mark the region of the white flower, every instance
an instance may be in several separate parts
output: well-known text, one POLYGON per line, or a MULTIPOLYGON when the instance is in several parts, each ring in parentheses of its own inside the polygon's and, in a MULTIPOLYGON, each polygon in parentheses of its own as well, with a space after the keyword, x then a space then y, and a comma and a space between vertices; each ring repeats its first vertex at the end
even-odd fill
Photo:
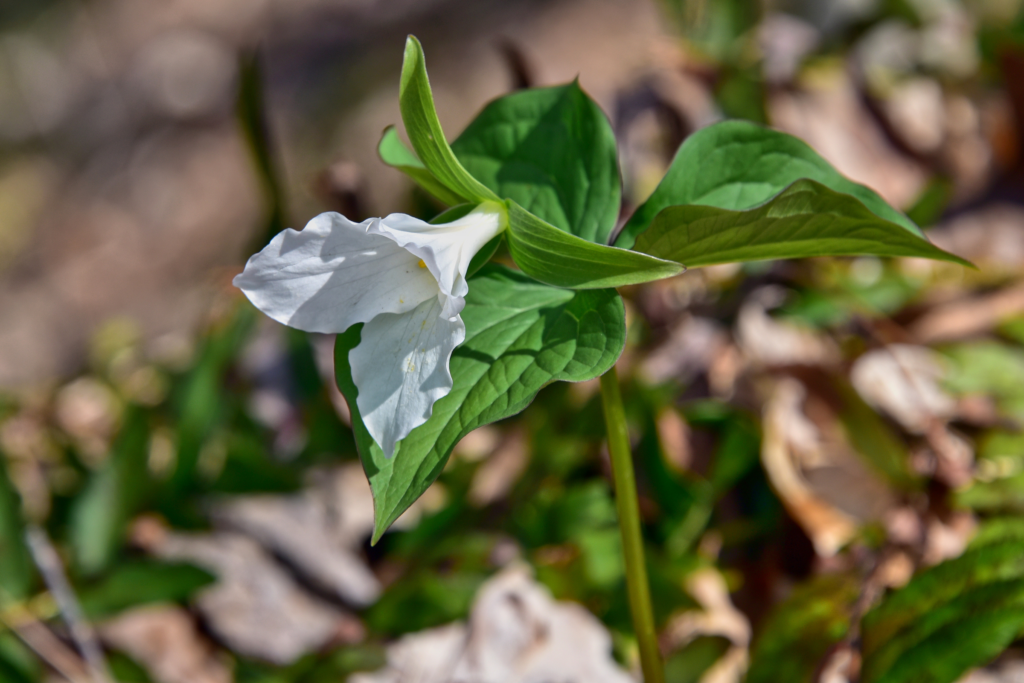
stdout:
POLYGON ((359 344, 349 352, 352 376, 358 391, 357 404, 366 428, 388 457, 393 455, 396 443, 429 418, 434 403, 449 393, 453 384, 448 365, 453 349, 465 340, 465 327, 460 315, 468 292, 467 270, 473 256, 508 225, 504 206, 487 201, 462 218, 449 223, 433 225, 401 213, 354 223, 338 213, 324 213, 311 220, 302 231, 287 229, 275 236, 263 250, 250 258, 243 271, 233 281, 257 308, 280 323, 309 332, 340 333, 356 323, 364 323, 359 344))

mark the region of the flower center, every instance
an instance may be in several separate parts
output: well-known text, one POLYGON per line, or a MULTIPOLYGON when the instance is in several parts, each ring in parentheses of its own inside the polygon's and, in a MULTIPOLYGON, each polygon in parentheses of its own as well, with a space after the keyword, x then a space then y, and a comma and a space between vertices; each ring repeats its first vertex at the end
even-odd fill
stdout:
POLYGON ((421 268, 425 268, 427 267, 424 260, 421 259, 418 264, 419 267, 421 268))

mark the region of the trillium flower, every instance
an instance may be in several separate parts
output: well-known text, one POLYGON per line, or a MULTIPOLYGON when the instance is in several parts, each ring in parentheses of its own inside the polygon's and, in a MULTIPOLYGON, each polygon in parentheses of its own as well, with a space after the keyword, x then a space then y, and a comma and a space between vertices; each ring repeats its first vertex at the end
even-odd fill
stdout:
POLYGON ((357 323, 364 323, 359 344, 349 354, 353 380, 358 390, 357 405, 369 433, 389 458, 398 442, 430 417, 434 403, 449 393, 453 383, 448 364, 453 350, 465 340, 465 327, 460 315, 468 292, 467 271, 472 257, 507 226, 506 209, 498 202, 485 202, 463 217, 450 223, 431 224, 401 213, 356 223, 335 212, 319 214, 300 231, 287 229, 275 236, 264 249, 252 257, 233 282, 259 310, 281 323, 307 332, 340 333, 357 323))

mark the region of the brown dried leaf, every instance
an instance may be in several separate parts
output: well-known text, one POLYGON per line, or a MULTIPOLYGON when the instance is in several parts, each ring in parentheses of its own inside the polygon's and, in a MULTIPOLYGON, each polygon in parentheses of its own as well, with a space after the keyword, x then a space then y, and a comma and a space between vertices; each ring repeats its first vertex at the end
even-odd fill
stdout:
POLYGON ((240 497, 217 504, 212 515, 216 522, 237 528, 285 558, 303 574, 322 588, 331 592, 353 606, 364 607, 376 601, 382 587, 356 550, 363 538, 349 532, 344 525, 344 504, 340 516, 329 500, 314 489, 295 496, 254 496, 240 497))
POLYGON ((99 626, 101 638, 110 647, 123 651, 147 670, 156 683, 231 683, 233 677, 225 662, 217 656, 212 645, 200 634, 192 617, 183 608, 167 605, 155 605, 130 610, 99 626))
POLYGON ((524 430, 518 428, 508 433, 503 442, 475 472, 468 495, 469 501, 480 508, 505 497, 525 470, 529 460, 528 437, 524 430))
POLYGON ((837 362, 839 357, 838 350, 830 339, 808 328, 799 327, 793 324, 773 319, 767 312, 766 305, 777 304, 784 294, 781 290, 774 288, 763 288, 753 293, 739 312, 736 329, 737 341, 745 356, 753 363, 760 366, 827 365, 837 362))
POLYGON ((673 328, 667 340, 649 353, 640 366, 640 373, 650 384, 659 384, 671 379, 687 382, 695 375, 708 369, 721 349, 728 344, 728 337, 721 325, 712 320, 687 315, 673 328))
POLYGON ((288 664, 307 652, 320 648, 336 637, 352 619, 336 609, 316 600, 297 586, 294 581, 256 542, 238 534, 224 533, 187 535, 168 532, 153 550, 161 558, 190 561, 218 576, 218 581, 198 594, 196 605, 203 614, 212 632, 235 652, 279 664, 288 664))
POLYGON ((892 503, 892 494, 865 466, 846 438, 836 419, 819 404, 809 401, 806 388, 794 378, 784 378, 776 383, 764 408, 764 432, 762 444, 762 461, 771 483, 789 512, 807 533, 820 557, 830 557, 855 536, 858 526, 865 521, 881 518, 892 503), (815 423, 806 413, 809 407, 814 409, 815 423))
POLYGON ((731 641, 732 647, 700 677, 701 683, 736 683, 742 679, 749 661, 749 648, 751 637, 751 626, 747 617, 734 606, 730 598, 728 588, 721 574, 712 568, 705 568, 692 573, 686 580, 686 590, 701 605, 702 611, 688 611, 672 618, 666 627, 662 639, 669 649, 681 648, 699 636, 721 636, 731 641))
POLYGON ((895 150, 887 141, 863 103, 847 73, 836 69, 808 84, 803 91, 779 90, 770 97, 768 105, 770 119, 774 126, 805 141, 846 176, 875 190, 888 202, 897 207, 906 207, 918 196, 926 180, 925 170, 918 164, 895 150))
POLYGON ((854 387, 864 400, 876 408, 881 408, 911 433, 923 434, 937 421, 943 421, 952 417, 956 410, 956 401, 941 388, 940 383, 945 374, 940 354, 928 348, 910 345, 895 344, 884 348, 867 352, 857 360, 851 370, 850 378, 854 387))
POLYGON ((569 683, 632 683, 633 679, 616 664, 610 655, 611 639, 605 628, 594 616, 577 604, 554 601, 547 589, 534 581, 525 567, 517 566, 502 571, 482 586, 473 607, 468 625, 457 623, 405 636, 388 649, 388 667, 371 674, 358 674, 350 678, 352 683, 539 683, 550 681, 569 683))
MULTIPOLYGON (((914 338, 923 343, 947 342, 969 338, 990 332, 998 325, 1007 319, 1024 313, 1024 285, 1016 285, 984 296, 973 296, 938 306, 919 319, 911 326, 910 331, 914 338)), ((1017 228, 1023 238, 1024 230, 1017 228)), ((1020 260, 1024 264, 1024 256, 1020 260)))

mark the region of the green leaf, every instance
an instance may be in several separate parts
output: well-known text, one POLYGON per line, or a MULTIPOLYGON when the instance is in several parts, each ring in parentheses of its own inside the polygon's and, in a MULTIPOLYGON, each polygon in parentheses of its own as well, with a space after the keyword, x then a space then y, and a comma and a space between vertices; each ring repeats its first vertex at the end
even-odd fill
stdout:
POLYGON ((238 91, 236 108, 241 130, 249 146, 257 175, 261 183, 268 212, 263 232, 253 246, 257 250, 262 248, 279 232, 287 227, 286 219, 285 194, 273 152, 273 146, 266 114, 266 99, 263 86, 264 72, 256 50, 240 58, 238 77, 238 91))
POLYGON ((225 418, 230 396, 225 385, 225 376, 246 341, 256 321, 256 308, 250 305, 240 305, 231 316, 207 335, 198 351, 196 360, 179 388, 177 399, 177 450, 174 469, 168 484, 172 494, 179 494, 193 483, 202 447, 225 418))
POLYGON ((130 607, 157 602, 184 601, 198 590, 212 583, 216 578, 209 573, 190 564, 147 561, 137 561, 120 564, 100 582, 91 586, 79 589, 78 593, 84 614, 91 619, 105 618, 130 607))
POLYGON ((356 401, 358 392, 352 381, 347 353, 359 343, 361 326, 354 326, 336 339, 335 364, 338 384, 352 411, 354 429, 364 469, 373 491, 375 514, 374 543, 440 474, 455 443, 475 428, 518 413, 526 407, 541 388, 552 381, 583 381, 599 376, 614 364, 625 343, 624 303, 614 290, 574 291, 553 288, 530 280, 519 272, 491 264, 470 281, 470 289, 462 316, 466 326, 466 341, 455 350, 450 365, 454 385, 449 395, 434 404, 431 418, 399 443, 393 458, 386 458, 362 424, 356 401))
MULTIPOLYGON (((953 496, 956 505, 977 510, 1015 512, 1024 511, 1024 434, 1016 432, 990 431, 979 442, 976 453, 977 477, 968 487, 955 490, 953 496)), ((991 533, 995 523, 989 522, 984 529, 991 533)), ((1024 519, 1017 523, 1024 533, 1024 519)), ((979 542, 980 534, 973 543, 979 542)))
POLYGON ((981 340, 959 344, 943 349, 950 360, 949 367, 943 383, 948 390, 957 395, 981 394, 995 399, 1000 412, 1018 420, 1024 419, 1024 351, 1017 345, 1001 343, 993 340, 981 340))
POLYGON ((24 541, 24 525, 22 514, 20 496, 7 475, 6 464, 6 456, 0 451, 0 589, 0 606, 9 599, 19 601, 29 597, 35 575, 32 557, 24 541))
POLYGON ((527 210, 556 227, 590 241, 605 244, 618 218, 621 199, 621 185, 618 167, 615 135, 608 120, 598 106, 575 82, 564 86, 520 91, 491 101, 452 144, 452 149, 466 170, 500 197, 512 199, 527 210))
POLYGON ((0 681, 7 683, 37 683, 43 679, 41 666, 38 658, 11 631, 0 632, 0 681))
POLYGON ((422 46, 415 37, 410 35, 407 40, 400 84, 399 102, 402 118, 412 145, 423 164, 439 182, 458 197, 468 202, 475 203, 488 200, 499 200, 495 194, 466 171, 455 156, 447 142, 437 116, 427 74, 422 46))
POLYGON ((928 612, 865 659, 862 678, 865 683, 911 683, 951 683, 971 668, 982 665, 998 656, 1024 629, 1024 580, 988 584, 970 591, 928 612))
POLYGON ((597 244, 560 230, 530 213, 513 201, 508 201, 509 227, 507 235, 511 255, 520 269, 533 278, 554 286, 578 289, 608 288, 640 283, 670 277, 683 272, 684 268, 676 263, 636 252, 597 244))
POLYGON ((106 462, 88 481, 79 496, 74 500, 70 520, 69 538, 81 571, 86 574, 95 574, 107 567, 120 547, 130 518, 136 512, 148 482, 147 462, 149 429, 144 412, 139 407, 129 407, 126 413, 122 430, 106 462))
POLYGON ((848 381, 838 377, 832 379, 832 386, 841 407, 839 417, 854 448, 875 471, 885 477, 887 482, 900 490, 907 491, 919 489, 921 484, 920 479, 912 470, 909 464, 910 460, 906 446, 894 431, 873 408, 868 405, 848 381))
POLYGON ((1018 473, 1010 476, 995 479, 991 481, 974 481, 966 488, 959 489, 953 492, 953 499, 957 507, 971 509, 983 512, 1011 512, 1020 513, 1024 512, 1024 473, 1018 473))
POLYGON ((615 244, 622 248, 631 248, 639 235, 647 229, 661 211, 671 206, 696 204, 736 211, 746 210, 763 203, 797 180, 809 178, 835 191, 853 196, 878 217, 900 226, 912 234, 921 235, 920 230, 905 216, 891 207, 873 191, 844 177, 804 142, 795 137, 744 121, 726 121, 704 128, 688 137, 678 151, 668 171, 649 199, 639 207, 623 228, 615 244))
POLYGON ((961 556, 921 572, 903 588, 889 595, 875 608, 866 614, 862 622, 863 654, 862 682, 867 683, 900 683, 904 682, 951 683, 969 669, 986 663, 1008 646, 1024 630, 1024 559, 1021 555, 1019 536, 1001 527, 988 534, 982 528, 982 543, 973 545, 961 556))
POLYGON ((699 683, 705 672, 725 655, 732 644, 728 639, 720 636, 699 636, 680 650, 673 653, 666 658, 665 665, 665 678, 674 683, 699 683))
POLYGON ((968 547, 972 549, 1007 541, 1015 541, 1019 543, 1024 540, 1024 520, 1020 517, 998 517, 987 520, 983 526, 979 529, 971 540, 968 547))
POLYGON ((439 626, 467 617, 475 595, 487 576, 481 573, 460 571, 450 572, 427 571, 409 577, 392 587, 366 612, 366 623, 375 632, 396 636, 439 626))
POLYGON ((915 256, 949 261, 970 266, 968 262, 942 250, 896 223, 879 218, 854 197, 836 192, 813 180, 799 180, 764 205, 747 211, 735 211, 699 205, 672 206, 660 212, 648 230, 638 237, 635 248, 639 251, 694 267, 732 262, 817 256, 871 254, 882 256, 915 256))
POLYGON ((429 193, 451 207, 462 203, 462 199, 442 184, 404 144, 398 136, 394 126, 387 126, 378 145, 378 154, 384 163, 399 170, 407 175, 429 193))
POLYGON ((821 662, 831 647, 845 637, 850 627, 849 611, 859 595, 857 583, 850 577, 842 575, 820 577, 796 589, 793 594, 775 608, 761 627, 753 647, 746 683, 785 681, 789 683, 811 683, 821 662))

